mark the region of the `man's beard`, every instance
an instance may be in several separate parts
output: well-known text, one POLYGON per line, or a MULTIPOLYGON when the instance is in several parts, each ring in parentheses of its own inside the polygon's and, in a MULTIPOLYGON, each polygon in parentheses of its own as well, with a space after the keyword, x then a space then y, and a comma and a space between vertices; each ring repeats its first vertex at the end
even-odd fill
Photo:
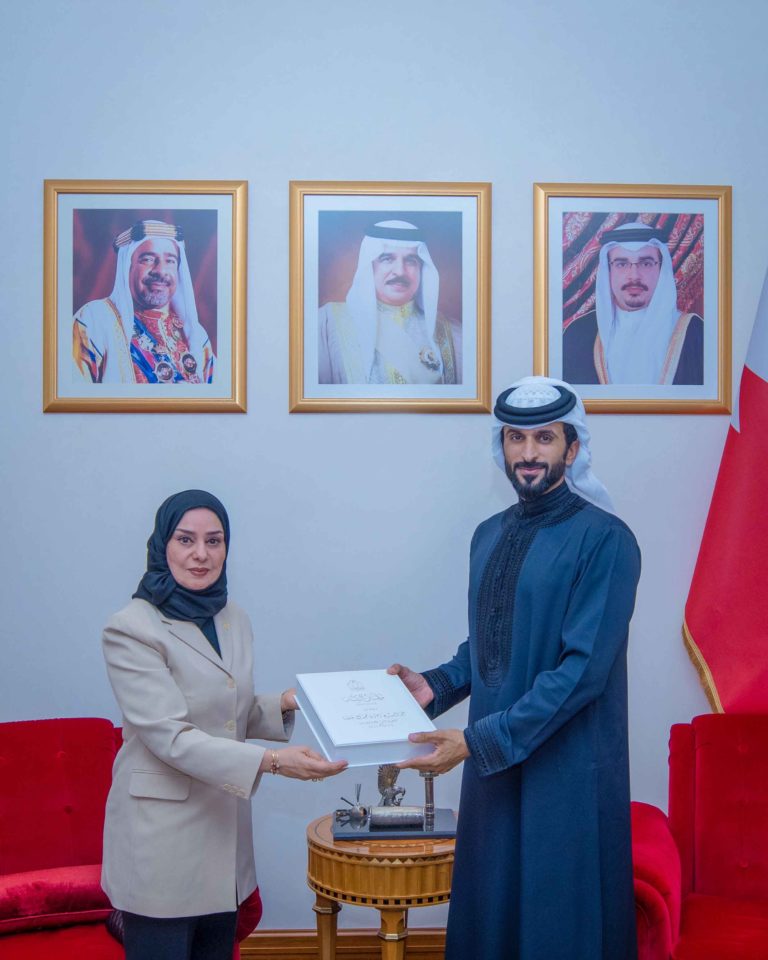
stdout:
POLYGON ((561 480, 565 472, 566 464, 565 457, 551 466, 539 461, 528 462, 524 461, 519 461, 511 465, 505 460, 505 471, 508 478, 521 499, 527 501, 535 500, 544 495, 561 480), (544 472, 537 480, 529 479, 521 480, 515 470, 524 467, 542 467, 544 472))
POLYGON ((170 283, 162 276, 149 275, 147 279, 147 284, 142 286, 139 293, 142 306, 146 309, 159 308, 166 307, 172 296, 172 288, 170 283), (151 289, 152 284, 162 284, 165 286, 160 289, 156 290, 151 289))
POLYGON ((642 309, 648 306, 650 298, 648 294, 649 287, 641 281, 634 281, 626 283, 622 286, 621 290, 628 305, 635 306, 636 309, 642 309))
POLYGON ((155 292, 145 292, 142 297, 142 306, 146 308, 150 308, 158 309, 166 306, 170 299, 170 297, 166 291, 157 291, 155 292))

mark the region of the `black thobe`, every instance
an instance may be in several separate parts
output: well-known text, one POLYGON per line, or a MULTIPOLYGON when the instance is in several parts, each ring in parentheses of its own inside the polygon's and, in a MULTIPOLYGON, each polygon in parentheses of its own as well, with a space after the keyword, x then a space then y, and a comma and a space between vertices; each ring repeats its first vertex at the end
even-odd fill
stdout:
POLYGON ((447 933, 446 960, 632 960, 636 953, 630 831, 627 719, 626 645, 641 560, 634 536, 622 521, 576 496, 564 484, 531 504, 519 504, 481 523, 472 540, 469 591, 469 637, 450 662, 424 674, 436 695, 430 710, 434 717, 470 694, 469 724, 464 733, 472 756, 464 763, 454 875, 447 933))

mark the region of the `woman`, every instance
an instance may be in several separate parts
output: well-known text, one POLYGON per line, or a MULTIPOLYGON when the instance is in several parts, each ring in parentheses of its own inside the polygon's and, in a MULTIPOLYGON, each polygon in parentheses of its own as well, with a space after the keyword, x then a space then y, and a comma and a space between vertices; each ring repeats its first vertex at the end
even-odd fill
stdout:
POLYGON ((244 741, 248 738, 287 741, 293 726, 294 690, 272 695, 254 695, 251 627, 245 612, 227 599, 226 558, 229 545, 229 521, 221 501, 205 491, 189 490, 169 497, 159 508, 148 546, 148 567, 129 605, 112 617, 104 631, 103 644, 110 680, 123 717, 123 745, 117 756, 106 810, 102 884, 115 907, 123 911, 126 960, 229 960, 233 950, 237 906, 256 889, 250 799, 264 772, 307 780, 333 775, 345 768, 346 762, 330 763, 305 746, 270 750, 244 741))

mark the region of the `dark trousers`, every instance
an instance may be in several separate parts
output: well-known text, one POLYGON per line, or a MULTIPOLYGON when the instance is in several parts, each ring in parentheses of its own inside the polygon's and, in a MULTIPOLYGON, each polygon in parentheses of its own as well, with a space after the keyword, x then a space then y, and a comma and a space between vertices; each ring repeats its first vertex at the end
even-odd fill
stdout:
POLYGON ((198 916, 175 918, 155 918, 123 912, 124 930, 124 943, 126 960, 231 960, 234 948, 237 911, 198 916))

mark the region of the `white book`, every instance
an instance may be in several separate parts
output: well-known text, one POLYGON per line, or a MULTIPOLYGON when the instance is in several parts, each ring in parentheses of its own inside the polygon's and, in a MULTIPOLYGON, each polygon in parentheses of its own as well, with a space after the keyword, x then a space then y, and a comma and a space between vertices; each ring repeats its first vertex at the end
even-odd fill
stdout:
POLYGON ((398 676, 388 674, 385 669, 304 674, 297 674, 297 701, 325 756, 330 760, 346 759, 351 767, 398 762, 431 753, 435 745, 411 743, 408 738, 409 733, 435 731, 435 727, 398 676))

